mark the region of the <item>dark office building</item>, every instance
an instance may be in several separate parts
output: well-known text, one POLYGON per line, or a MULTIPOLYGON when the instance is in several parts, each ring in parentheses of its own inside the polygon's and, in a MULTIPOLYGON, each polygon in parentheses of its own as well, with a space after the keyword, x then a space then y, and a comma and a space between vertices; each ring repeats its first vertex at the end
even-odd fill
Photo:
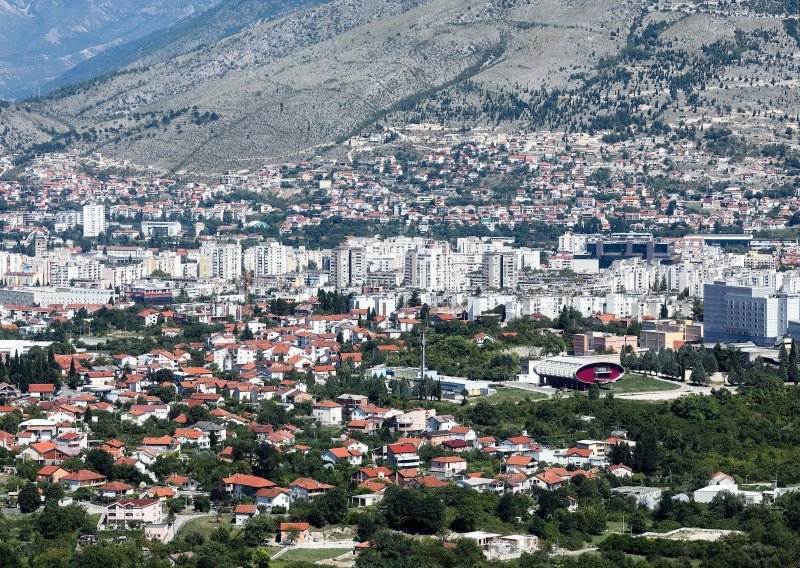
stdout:
POLYGON ((600 268, 608 268, 617 259, 639 258, 645 260, 658 260, 665 263, 672 263, 677 257, 672 243, 652 239, 645 237, 633 237, 631 238, 611 238, 587 243, 586 250, 588 258, 598 259, 600 268))

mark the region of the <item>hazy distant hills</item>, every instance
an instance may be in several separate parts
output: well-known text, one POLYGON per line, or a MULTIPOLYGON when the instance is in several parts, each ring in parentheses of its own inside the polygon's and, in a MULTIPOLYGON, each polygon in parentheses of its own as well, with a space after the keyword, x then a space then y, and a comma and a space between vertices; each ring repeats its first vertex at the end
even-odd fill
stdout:
POLYGON ((669 123, 747 119, 756 131, 773 132, 782 116, 798 113, 799 61, 795 58, 800 40, 790 35, 780 3, 760 2, 720 6, 716 3, 660 7, 657 2, 633 3, 626 0, 334 0, 316 5, 298 0, 293 4, 237 1, 236 6, 224 1, 206 13, 186 19, 164 34, 142 38, 109 53, 115 74, 58 91, 52 96, 23 106, 0 109, 0 148, 29 152, 70 147, 83 151, 96 150, 140 163, 204 173, 258 166, 269 160, 296 157, 335 143, 379 120, 429 122, 457 126, 470 126, 617 130, 624 137, 634 128, 658 133, 669 123), (246 8, 251 16, 236 19, 246 8))
POLYGON ((301 8, 319 3, 324 0, 206 0, 206 4, 214 5, 205 11, 198 11, 167 28, 155 30, 140 37, 112 47, 70 69, 45 85, 47 91, 69 84, 77 83, 127 67, 140 67, 162 62, 206 44, 212 44, 236 33, 256 23, 273 19, 301 8))
POLYGON ((72 67, 106 50, 164 28, 199 11, 204 11, 220 0, 0 0, 0 96, 7 98, 35 95, 40 88, 72 67))

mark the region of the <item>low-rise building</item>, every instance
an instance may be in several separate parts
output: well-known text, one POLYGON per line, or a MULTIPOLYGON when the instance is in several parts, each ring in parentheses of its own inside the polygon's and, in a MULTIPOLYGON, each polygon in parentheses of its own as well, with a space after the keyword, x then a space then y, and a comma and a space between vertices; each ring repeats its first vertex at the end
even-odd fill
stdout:
POLYGON ((113 526, 128 526, 134 523, 159 523, 163 516, 163 503, 157 499, 122 499, 108 505, 106 512, 106 524, 113 526))
POLYGON ((399 469, 405 469, 418 468, 420 463, 419 457, 417 452, 417 448, 412 444, 408 443, 397 443, 388 445, 386 457, 389 464, 393 467, 399 469))
POLYGON ((438 478, 443 479, 449 479, 460 475, 466 471, 467 467, 467 463, 465 459, 457 456, 444 456, 431 459, 431 473, 438 478))

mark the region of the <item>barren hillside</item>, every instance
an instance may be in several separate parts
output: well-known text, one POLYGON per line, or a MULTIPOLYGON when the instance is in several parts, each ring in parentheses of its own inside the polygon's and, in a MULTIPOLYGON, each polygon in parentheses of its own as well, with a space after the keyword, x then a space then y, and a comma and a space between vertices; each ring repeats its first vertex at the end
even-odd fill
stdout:
MULTIPOLYGON (((687 6, 678 9, 611 0, 335 0, 256 27, 162 63, 127 71, 61 96, 34 103, 31 114, 41 113, 59 121, 72 136, 56 140, 85 151, 96 150, 144 164, 202 172, 256 167, 270 160, 295 157, 321 146, 331 145, 377 120, 440 122, 446 124, 615 129, 623 135, 631 128, 654 128, 699 118, 726 120, 763 110, 752 125, 772 129, 770 112, 797 113, 797 42, 786 31, 783 15, 687 6)), ((22 113, 12 107, 0 113, 0 133, 22 113)), ((18 148, 19 135, 3 139, 8 148, 18 148)))

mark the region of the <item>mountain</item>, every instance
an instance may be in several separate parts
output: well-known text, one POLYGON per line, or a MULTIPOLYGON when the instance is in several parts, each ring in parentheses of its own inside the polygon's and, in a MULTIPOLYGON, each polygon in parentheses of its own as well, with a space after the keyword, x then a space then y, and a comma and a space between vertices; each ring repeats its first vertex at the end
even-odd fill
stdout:
POLYGON ((59 0, 0 0, 0 97, 17 98, 36 94, 42 86, 72 67, 113 47, 166 27, 198 11, 204 11, 219 0, 83 0, 79 1, 59 0))
POLYGON ((152 49, 117 73, 58 91, 29 105, 0 109, 0 144, 9 150, 29 152, 67 147, 104 153, 147 165, 202 174, 258 166, 269 161, 294 158, 325 149, 378 122, 563 130, 609 130, 622 140, 642 131, 655 134, 700 129, 704 123, 727 125, 756 138, 787 127, 780 122, 800 112, 796 29, 781 3, 762 0, 727 5, 714 2, 661 7, 657 2, 632 3, 625 0, 334 0, 248 27, 212 43, 170 57, 170 48, 152 49))
POLYGON ((76 65, 45 85, 46 92, 65 85, 78 83, 128 67, 136 68, 163 62, 171 58, 191 51, 203 45, 212 44, 237 33, 246 28, 263 21, 271 20, 304 7, 319 3, 324 0, 216 0, 216 4, 205 11, 197 12, 165 29, 160 29, 122 44, 110 47, 101 53, 76 65))

